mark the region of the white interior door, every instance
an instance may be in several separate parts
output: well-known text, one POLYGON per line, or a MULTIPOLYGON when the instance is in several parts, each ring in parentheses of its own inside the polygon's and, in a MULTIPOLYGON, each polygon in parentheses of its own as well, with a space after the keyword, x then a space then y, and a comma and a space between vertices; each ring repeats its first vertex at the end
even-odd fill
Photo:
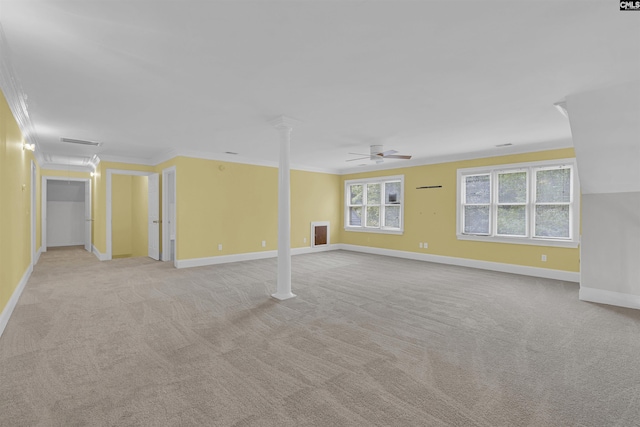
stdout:
POLYGON ((92 252, 92 240, 91 235, 92 227, 91 202, 91 180, 85 182, 85 186, 84 191, 85 195, 84 200, 84 211, 85 223, 84 232, 85 250, 92 252))
POLYGON ((149 174, 148 179, 148 256, 155 260, 159 260, 159 236, 160 232, 159 209, 159 174, 149 174))

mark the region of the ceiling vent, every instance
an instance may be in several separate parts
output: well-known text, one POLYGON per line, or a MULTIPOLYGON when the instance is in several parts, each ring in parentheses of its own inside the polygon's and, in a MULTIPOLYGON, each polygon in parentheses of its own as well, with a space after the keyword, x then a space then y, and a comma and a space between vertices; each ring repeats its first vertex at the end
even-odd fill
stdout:
POLYGON ((94 146, 98 147, 102 145, 102 143, 100 142, 76 139, 68 138, 60 138, 60 141, 66 143, 76 144, 90 146, 94 146))

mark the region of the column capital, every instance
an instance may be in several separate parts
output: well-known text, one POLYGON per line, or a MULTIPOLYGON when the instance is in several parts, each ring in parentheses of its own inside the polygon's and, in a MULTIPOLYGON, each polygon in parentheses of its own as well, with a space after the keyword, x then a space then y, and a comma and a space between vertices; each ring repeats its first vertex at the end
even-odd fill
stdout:
POLYGON ((269 120, 269 123, 273 126, 278 129, 292 129, 294 126, 302 123, 302 121, 286 116, 282 115, 269 120))

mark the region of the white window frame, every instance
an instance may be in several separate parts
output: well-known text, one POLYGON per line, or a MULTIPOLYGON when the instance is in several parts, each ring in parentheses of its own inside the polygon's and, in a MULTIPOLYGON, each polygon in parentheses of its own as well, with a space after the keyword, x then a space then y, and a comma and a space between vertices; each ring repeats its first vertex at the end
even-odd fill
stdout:
POLYGON ((345 180, 344 185, 344 231, 366 232, 370 233, 393 234, 403 234, 404 230, 404 206, 405 202, 404 175, 398 175, 394 176, 389 176, 361 179, 345 180), (354 226, 350 225, 350 213, 349 208, 353 205, 350 205, 350 185, 361 185, 365 186, 367 184, 381 184, 381 200, 380 204, 375 206, 380 206, 380 226, 376 227, 366 226, 366 188, 363 188, 362 219, 362 226, 354 226), (400 228, 384 227, 381 224, 384 222, 385 208, 388 206, 400 207, 400 228), (385 197, 385 183, 390 182, 400 182, 400 199, 399 203, 387 204, 385 197))
MULTIPOLYGON (((457 174, 457 216, 456 227, 458 240, 464 240, 547 246, 576 248, 579 244, 580 236, 580 189, 575 158, 554 160, 489 166, 481 167, 458 169, 457 174), (562 167, 571 168, 571 194, 570 201, 566 203, 569 207, 569 238, 535 237, 535 233, 536 181, 536 171, 553 169, 562 167), (526 236, 497 235, 498 178, 498 174, 520 171, 527 171, 526 236), (488 235, 464 233, 464 184, 466 176, 490 174, 491 180, 490 221, 488 235)), ((559 205, 564 203, 555 203, 552 205, 559 205)))

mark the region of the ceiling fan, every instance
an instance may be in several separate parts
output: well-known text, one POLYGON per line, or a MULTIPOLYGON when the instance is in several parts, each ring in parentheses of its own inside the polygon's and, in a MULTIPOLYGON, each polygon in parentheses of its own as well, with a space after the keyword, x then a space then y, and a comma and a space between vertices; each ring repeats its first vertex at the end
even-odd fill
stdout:
POLYGON ((365 156, 346 160, 347 162, 360 160, 367 159, 373 160, 377 163, 382 163, 385 158, 392 159, 399 159, 406 160, 411 159, 411 155, 397 155, 397 150, 391 150, 383 151, 383 145, 370 145, 370 154, 354 153, 347 153, 353 155, 365 156))

